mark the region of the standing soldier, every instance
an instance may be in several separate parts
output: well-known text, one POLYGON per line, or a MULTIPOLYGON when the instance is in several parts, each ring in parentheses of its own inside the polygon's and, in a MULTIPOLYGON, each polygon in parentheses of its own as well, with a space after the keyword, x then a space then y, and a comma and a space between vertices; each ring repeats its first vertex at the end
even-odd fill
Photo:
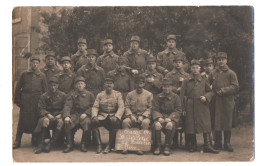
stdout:
MULTIPOLYGON (((151 114, 153 95, 153 94, 148 91, 144 89, 145 85, 145 78, 141 75, 140 75, 135 78, 136 89, 128 93, 126 97, 125 106, 125 115, 124 119, 122 123, 122 128, 125 129, 129 129, 135 127, 137 127, 141 129, 147 130, 149 129, 151 114)), ((139 155, 143 155, 143 151, 138 151, 137 154, 139 155)), ((123 150, 122 152, 123 154, 127 154, 127 150, 123 150)))
POLYGON ((87 40, 83 38, 79 38, 77 43, 78 49, 78 50, 74 55, 73 54, 71 58, 73 70, 76 73, 77 72, 79 68, 87 63, 87 40))
POLYGON ((41 72, 45 74, 46 76, 47 82, 48 84, 49 78, 50 78, 54 76, 60 72, 60 70, 57 66, 56 64, 56 60, 55 53, 52 51, 48 51, 46 52, 45 61, 46 65, 41 69, 41 72))
POLYGON ((42 95, 38 103, 38 109, 40 117, 38 124, 34 132, 37 133, 41 133, 40 143, 36 149, 34 153, 37 154, 41 153, 43 151, 48 152, 46 153, 50 152, 51 146, 53 146, 57 145, 57 141, 60 136, 61 136, 61 132, 63 128, 62 110, 64 105, 66 94, 59 90, 58 91, 59 81, 57 77, 51 77, 48 84, 49 88, 47 92, 42 95), (52 135, 51 143, 49 142, 45 144, 45 140, 47 132, 51 129, 53 130, 53 137, 52 135))
POLYGON ((92 119, 93 133, 95 136, 97 144, 97 153, 101 153, 102 149, 102 145, 101 141, 100 134, 98 127, 105 127, 108 131, 109 129, 109 140, 107 145, 103 153, 109 153, 111 150, 115 145, 115 143, 116 131, 120 128, 121 118, 124 112, 124 104, 121 93, 117 91, 113 90, 114 85, 114 81, 112 77, 107 76, 105 80, 105 90, 99 93, 97 96, 92 109, 92 119))
POLYGON ((77 72, 77 76, 81 76, 85 78, 87 85, 87 90, 93 93, 95 97, 99 92, 101 92, 102 91, 104 82, 105 76, 104 70, 96 64, 96 59, 97 53, 95 49, 88 49, 87 52, 87 56, 88 60, 87 64, 83 65, 77 72))
POLYGON ((215 118, 215 122, 214 127, 216 136, 215 147, 217 149, 221 149, 222 147, 222 141, 221 132, 224 131, 224 149, 230 152, 233 152, 233 149, 230 143, 231 135, 232 124, 232 120, 233 112, 235 108, 235 103, 234 99, 237 92, 239 88, 239 86, 237 78, 236 73, 230 69, 227 65, 227 53, 223 52, 218 52, 217 55, 217 66, 216 70, 209 74, 209 81, 211 85, 212 83, 212 87, 214 94, 214 100, 215 118))
POLYGON ((63 116, 65 124, 65 131, 67 142, 66 148, 64 149, 64 153, 67 153, 73 150, 74 140, 74 135, 76 131, 78 128, 82 128, 83 130, 80 149, 83 152, 87 152, 87 141, 90 141, 86 138, 90 136, 91 114, 91 109, 93 105, 95 98, 93 94, 85 89, 86 85, 85 80, 83 77, 77 77, 75 80, 75 90, 74 90, 67 96, 65 104, 63 110, 63 116))
POLYGON ((157 67, 159 72, 165 75, 166 74, 174 69, 173 61, 177 55, 181 55, 184 64, 183 65, 184 71, 187 71, 189 66, 189 64, 184 53, 176 48, 176 36, 174 35, 168 35, 167 38, 167 48, 163 51, 159 53, 158 52, 157 58, 158 62, 158 66, 157 67))
POLYGON ((106 74, 114 79, 114 90, 121 92, 124 101, 125 101, 127 93, 128 93, 133 90, 134 90, 134 82, 132 74, 130 72, 125 65, 126 63, 126 59, 122 57, 119 57, 117 63, 116 68, 106 74))
POLYGON ((153 131, 155 134, 155 148, 154 152, 155 156, 160 154, 161 146, 161 132, 162 130, 165 134, 165 148, 163 153, 167 156, 170 155, 170 151, 171 139, 175 132, 178 126, 178 124, 182 111, 181 105, 181 101, 178 95, 172 92, 172 84, 170 80, 168 79, 163 79, 163 92, 157 95, 153 101, 152 114, 152 118, 154 122, 153 125, 153 131))
POLYGON ((138 36, 132 36, 131 39, 130 45, 130 49, 123 54, 123 57, 127 59, 127 66, 128 66, 133 69, 138 71, 139 73, 140 74, 144 72, 146 68, 146 59, 148 55, 148 53, 147 51, 140 48, 139 49, 140 41, 140 37, 138 36))
POLYGON ((113 47, 112 43, 113 44, 111 39, 106 39, 104 42, 104 51, 103 55, 99 56, 97 59, 97 65, 103 68, 104 72, 107 73, 110 71, 115 69, 116 67, 116 63, 118 59, 119 56, 114 53, 113 51, 113 47))
POLYGON ((161 91, 162 85, 163 75, 157 72, 156 67, 156 58, 152 55, 148 57, 146 63, 147 61, 147 68, 145 72, 143 74, 145 78, 145 86, 144 88, 153 94, 153 97, 162 92, 161 91))
POLYGON ((180 96, 182 101, 184 101, 183 107, 186 115, 185 126, 185 133, 190 140, 189 145, 189 151, 192 152, 196 151, 195 135, 198 133, 203 133, 204 143, 204 152, 211 153, 219 153, 210 145, 211 120, 210 118, 209 103, 213 95, 209 84, 207 79, 202 78, 200 74, 200 60, 191 60, 191 73, 190 78, 185 79, 183 83, 180 96))
POLYGON ((57 75, 59 79, 59 90, 60 90, 65 93, 67 94, 72 90, 74 89, 75 74, 72 72, 70 68, 71 68, 71 58, 69 56, 65 56, 61 59, 63 70, 64 71, 62 71, 58 74, 57 75))
MULTIPOLYGON (((38 101, 40 97, 47 89, 46 77, 45 76, 39 69, 40 60, 38 56, 32 56, 31 59, 30 66, 31 66, 29 70, 22 73, 22 74, 16 86, 15 93, 14 102, 19 108, 20 106, 19 122, 18 123, 16 137, 15 141, 13 145, 13 149, 19 148, 20 146, 23 133, 33 133, 34 130, 37 124, 38 118, 38 114, 37 109, 38 101)), ((32 143, 35 147, 37 143, 37 139, 36 135, 32 134, 32 143)))

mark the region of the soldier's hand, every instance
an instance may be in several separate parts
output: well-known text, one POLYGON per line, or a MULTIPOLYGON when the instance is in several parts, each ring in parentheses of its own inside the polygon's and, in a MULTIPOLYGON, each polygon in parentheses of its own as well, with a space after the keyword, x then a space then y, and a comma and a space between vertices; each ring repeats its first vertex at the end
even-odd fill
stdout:
POLYGON ((219 96, 222 96, 222 91, 220 90, 216 92, 219 96))
POLYGON ((133 69, 130 71, 134 74, 138 74, 139 73, 138 70, 133 69))
POLYGON ((61 119, 62 115, 60 114, 59 114, 55 116, 57 120, 58 119, 61 119))
POLYGON ((181 82, 185 81, 184 80, 184 78, 180 77, 179 80, 181 82))
POLYGON ((181 91, 181 87, 178 87, 177 90, 177 92, 180 92, 181 91))
POLYGON ((172 120, 168 118, 165 118, 164 122, 165 120, 165 124, 166 123, 170 122, 172 120))
POLYGON ((50 120, 54 119, 54 116, 50 114, 47 114, 47 116, 50 120))
POLYGON ((143 116, 138 116, 138 123, 141 123, 143 120, 143 116))
POLYGON ((137 121, 135 116, 131 115, 130 118, 134 124, 135 122, 136 124, 136 120, 137 121))
POLYGON ((92 122, 97 123, 98 122, 98 118, 99 117, 95 116, 93 117, 92 118, 92 122))
POLYGON ((166 69, 165 71, 164 69, 164 75, 165 75, 170 72, 166 69))
POLYGON ((69 124, 71 120, 70 117, 67 117, 64 119, 65 123, 65 124, 69 124))
POLYGON ((206 97, 204 96, 200 96, 200 98, 201 102, 205 103, 206 101, 206 97))
POLYGON ((162 124, 165 122, 163 118, 159 118, 158 121, 162 124))
POLYGON ((80 119, 83 119, 87 117, 88 116, 84 113, 85 114, 81 114, 80 119))
POLYGON ((147 77, 147 82, 151 82, 149 83, 154 82, 154 77, 149 77, 148 79, 147 77))

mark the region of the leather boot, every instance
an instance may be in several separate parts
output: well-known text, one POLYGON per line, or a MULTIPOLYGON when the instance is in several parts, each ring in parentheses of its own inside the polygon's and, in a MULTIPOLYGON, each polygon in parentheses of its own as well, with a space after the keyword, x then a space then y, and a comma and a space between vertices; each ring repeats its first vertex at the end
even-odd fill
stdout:
POLYGON ((196 135, 194 134, 188 134, 190 135, 189 138, 190 136, 189 140, 190 138, 189 152, 195 152, 197 148, 196 143, 196 135))
POLYGON ((46 132, 47 128, 43 127, 41 132, 40 141, 39 145, 37 146, 34 152, 35 154, 39 154, 44 151, 44 146, 45 142, 44 142, 46 134, 46 132))
POLYGON ((65 153, 67 153, 73 150, 73 145, 74 147, 73 142, 72 138, 75 136, 73 136, 71 130, 67 131, 66 132, 66 137, 67 143, 65 149, 62 151, 65 153))
POLYGON ((116 135, 116 131, 118 130, 112 129, 114 130, 110 130, 109 133, 109 140, 107 145, 103 152, 105 154, 109 153, 111 151, 112 145, 114 141, 116 135))
POLYGON ((234 151, 230 143, 231 135, 231 131, 224 131, 224 150, 225 150, 229 152, 233 152, 234 151))
POLYGON ((166 130, 165 133, 165 144, 164 153, 163 151, 164 155, 169 156, 171 152, 170 149, 171 139, 171 135, 175 133, 171 130, 166 130))
POLYGON ((216 138, 215 142, 214 149, 218 150, 222 149, 222 131, 215 131, 215 138, 216 138))
POLYGON ((82 152, 87 152, 87 141, 91 141, 87 138, 90 134, 90 131, 83 131, 81 142, 80 149, 82 152))
POLYGON ((58 146, 58 140, 60 139, 61 131, 62 130, 56 130, 58 129, 54 130, 53 131, 53 135, 51 139, 51 146, 56 147, 58 146))
POLYGON ((203 133, 204 143, 204 149, 203 149, 205 153, 212 153, 216 154, 220 152, 216 150, 211 146, 210 141, 210 137, 209 133, 203 133))
POLYGON ((184 138, 185 136, 185 149, 189 149, 189 141, 190 143, 189 137, 190 139, 189 134, 185 134, 184 138))
POLYGON ((96 153, 98 154, 102 152, 102 142, 101 141, 100 132, 98 128, 96 128, 92 130, 92 133, 94 137, 96 140, 95 142, 97 143, 97 148, 96 153))
POLYGON ((13 145, 13 149, 16 149, 20 147, 21 143, 21 141, 23 133, 21 130, 17 129, 16 137, 15 141, 13 145))
POLYGON ((155 146, 154 155, 160 155, 161 143, 161 130, 156 130, 155 133, 155 146))
POLYGON ((174 137, 173 135, 173 140, 172 149, 174 149, 178 148, 178 132, 175 132, 174 137))

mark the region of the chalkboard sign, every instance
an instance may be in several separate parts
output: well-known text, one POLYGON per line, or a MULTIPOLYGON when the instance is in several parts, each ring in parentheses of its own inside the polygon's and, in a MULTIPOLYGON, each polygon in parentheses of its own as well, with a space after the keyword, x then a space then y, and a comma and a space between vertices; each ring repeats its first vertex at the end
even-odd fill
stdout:
POLYGON ((139 150, 144 151, 150 151, 151 149, 151 135, 152 135, 150 130, 129 129, 128 129, 121 129, 123 130, 118 130, 116 134, 116 144, 115 146, 116 150, 122 150, 137 151, 139 150))

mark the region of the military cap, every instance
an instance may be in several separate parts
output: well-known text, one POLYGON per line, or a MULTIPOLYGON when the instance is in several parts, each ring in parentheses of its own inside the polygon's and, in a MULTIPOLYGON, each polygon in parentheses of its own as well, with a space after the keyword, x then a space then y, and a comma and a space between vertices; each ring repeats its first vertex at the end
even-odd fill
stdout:
POLYGON ((176 40, 176 36, 172 34, 171 34, 167 36, 167 41, 171 39, 176 40))
POLYGON ((105 82, 113 82, 114 84, 114 78, 112 76, 108 75, 107 77, 106 75, 105 82))
POLYGON ((75 84, 80 81, 84 82, 85 84, 85 78, 81 76, 78 77, 77 76, 74 82, 75 84))
POLYGON ((213 64, 213 62, 212 58, 209 58, 205 60, 204 63, 205 65, 209 64, 213 64))
POLYGON ((36 60, 38 60, 40 63, 40 59, 39 56, 34 55, 32 56, 31 57, 31 61, 36 60))
POLYGON ((192 60, 191 62, 191 66, 194 65, 199 65, 200 66, 201 65, 200 60, 192 60))
POLYGON ((135 78, 135 83, 145 82, 145 77, 142 75, 137 75, 135 78))
POLYGON ((87 43, 86 39, 82 38, 79 38, 77 43, 80 44, 87 44, 87 43))
POLYGON ((181 54, 177 54, 173 59, 173 61, 184 61, 183 56, 181 54))
POLYGON ((127 62, 126 58, 125 58, 121 56, 117 59, 117 63, 120 64, 118 63, 122 64, 126 64, 127 62))
POLYGON ((147 63, 150 62, 156 62, 157 61, 156 57, 153 56, 153 55, 149 55, 151 56, 148 56, 146 61, 147 63))
POLYGON ((108 39, 104 40, 104 45, 109 44, 113 44, 112 39, 108 39))
POLYGON ((94 49, 88 49, 87 51, 87 55, 93 55, 97 56, 97 51, 94 49))
POLYGON ((131 41, 136 41, 140 42, 140 37, 138 36, 132 36, 131 39, 131 41))
POLYGON ((53 76, 49 78, 48 82, 51 83, 51 82, 56 83, 57 83, 58 85, 59 81, 58 77, 54 76, 53 76))
POLYGON ((55 53, 52 51, 47 51, 46 54, 45 58, 46 58, 50 56, 54 57, 55 58, 56 58, 55 53))
POLYGON ((217 59, 220 58, 226 58, 227 60, 227 53, 223 52, 218 52, 216 57, 217 59))
POLYGON ((64 56, 63 58, 62 56, 61 62, 63 63, 65 61, 69 61, 71 64, 71 58, 68 56, 64 56))
POLYGON ((172 85, 172 83, 170 79, 166 78, 164 78, 162 82, 162 85, 172 85))

